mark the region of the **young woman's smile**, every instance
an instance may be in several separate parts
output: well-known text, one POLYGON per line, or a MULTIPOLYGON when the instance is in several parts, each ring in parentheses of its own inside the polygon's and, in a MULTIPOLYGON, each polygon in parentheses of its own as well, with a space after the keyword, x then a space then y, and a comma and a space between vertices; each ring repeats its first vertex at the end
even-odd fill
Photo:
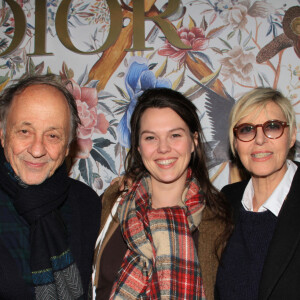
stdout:
POLYGON ((141 123, 139 143, 139 149, 144 165, 151 175, 152 183, 158 182, 168 184, 177 184, 179 181, 184 183, 188 166, 191 158, 191 155, 194 150, 194 144, 188 127, 178 114, 169 108, 148 108, 143 114, 141 118, 141 123))

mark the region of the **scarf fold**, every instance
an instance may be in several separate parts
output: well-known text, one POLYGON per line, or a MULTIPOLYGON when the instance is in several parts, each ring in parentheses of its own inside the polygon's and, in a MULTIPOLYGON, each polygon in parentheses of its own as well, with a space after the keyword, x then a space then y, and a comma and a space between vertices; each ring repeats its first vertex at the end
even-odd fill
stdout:
POLYGON ((118 210, 118 216, 122 233, 129 249, 127 251, 112 290, 110 299, 205 299, 197 251, 191 233, 199 226, 201 219, 201 213, 205 204, 204 195, 195 179, 191 178, 191 171, 189 169, 182 203, 177 206, 155 209, 151 209, 150 175, 146 175, 139 181, 135 183, 129 193, 124 196, 120 203, 118 210))
POLYGON ((26 185, 14 172, 12 168, 5 158, 3 148, 0 146, 0 187, 11 197, 14 206, 19 215, 27 221, 30 226, 30 264, 36 300, 49 299, 56 299, 61 300, 74 299, 78 299, 83 295, 83 291, 80 274, 68 245, 66 227, 60 215, 59 208, 65 201, 67 197, 70 184, 65 164, 58 168, 52 176, 39 185, 26 185))

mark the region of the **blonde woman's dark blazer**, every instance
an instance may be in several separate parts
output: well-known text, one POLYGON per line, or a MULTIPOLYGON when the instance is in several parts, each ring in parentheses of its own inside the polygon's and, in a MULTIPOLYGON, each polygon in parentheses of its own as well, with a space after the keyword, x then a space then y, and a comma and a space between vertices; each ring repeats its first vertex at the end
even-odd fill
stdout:
MULTIPOLYGON (((290 190, 280 211, 275 229, 268 251, 263 268, 261 280, 260 280, 258 300, 265 300, 300 299, 300 164, 296 163, 298 167, 292 182, 290 190)), ((226 186, 222 190, 226 197, 233 205, 235 213, 235 222, 238 220, 242 197, 248 181, 243 181, 226 186)))

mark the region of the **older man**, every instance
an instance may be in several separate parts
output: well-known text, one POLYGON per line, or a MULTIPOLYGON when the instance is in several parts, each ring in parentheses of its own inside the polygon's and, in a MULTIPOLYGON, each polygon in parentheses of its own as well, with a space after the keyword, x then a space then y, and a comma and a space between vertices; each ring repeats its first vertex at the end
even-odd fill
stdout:
POLYGON ((69 144, 75 136, 79 120, 75 102, 70 92, 52 76, 45 75, 26 78, 6 89, 0 97, 0 137, 1 141, 0 154, 0 299, 86 299, 91 272, 94 244, 99 229, 101 204, 97 195, 92 189, 80 182, 69 178, 64 161, 69 151, 69 144))

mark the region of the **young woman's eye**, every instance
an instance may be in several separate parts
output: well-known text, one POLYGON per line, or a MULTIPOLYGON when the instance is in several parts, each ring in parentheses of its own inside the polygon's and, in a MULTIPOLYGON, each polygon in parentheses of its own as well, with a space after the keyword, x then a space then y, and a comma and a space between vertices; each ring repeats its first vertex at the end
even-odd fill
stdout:
POLYGON ((182 136, 178 133, 173 133, 175 134, 172 134, 173 139, 174 138, 180 137, 182 136))
POLYGON ((146 142, 147 141, 150 141, 154 139, 154 137, 152 136, 149 136, 145 137, 146 142))

